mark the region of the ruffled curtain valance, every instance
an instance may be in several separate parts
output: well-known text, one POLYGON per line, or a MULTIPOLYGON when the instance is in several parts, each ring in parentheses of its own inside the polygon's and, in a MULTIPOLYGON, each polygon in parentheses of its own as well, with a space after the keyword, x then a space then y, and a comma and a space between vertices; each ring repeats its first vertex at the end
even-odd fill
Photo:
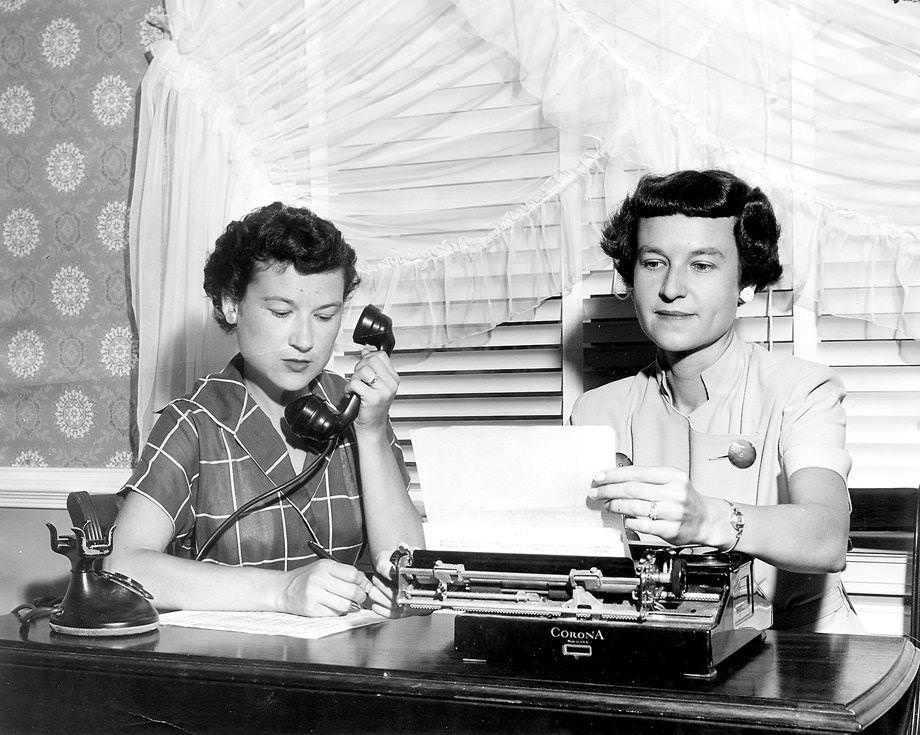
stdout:
POLYGON ((914 286, 920 283, 920 161, 914 100, 920 98, 920 13, 909 4, 795 0, 756 3, 578 0, 389 0, 267 0, 233 3, 166 0, 171 37, 152 46, 153 61, 144 80, 130 232, 134 302, 140 337, 138 416, 142 433, 150 426, 151 412, 187 388, 194 377, 223 362, 231 346, 212 324, 201 286, 201 265, 226 222, 274 199, 309 207, 335 222, 358 251, 363 281, 352 306, 373 302, 392 313, 402 347, 436 347, 504 321, 567 289, 581 271, 604 260, 596 244, 598 224, 642 172, 713 166, 731 169, 768 191, 783 222, 787 276, 799 299, 820 310, 865 318, 915 338, 920 331, 914 286))
POLYGON ((915 112, 920 85, 920 11, 913 7, 818 0, 752 3, 690 2, 611 3, 600 0, 456 0, 479 34, 501 46, 520 63, 522 84, 541 101, 545 119, 603 151, 604 170, 614 174, 627 170, 665 172, 681 168, 721 167, 732 170, 768 192, 785 227, 784 247, 788 281, 800 302, 820 312, 862 318, 914 339, 920 336, 920 259, 920 119, 915 112))

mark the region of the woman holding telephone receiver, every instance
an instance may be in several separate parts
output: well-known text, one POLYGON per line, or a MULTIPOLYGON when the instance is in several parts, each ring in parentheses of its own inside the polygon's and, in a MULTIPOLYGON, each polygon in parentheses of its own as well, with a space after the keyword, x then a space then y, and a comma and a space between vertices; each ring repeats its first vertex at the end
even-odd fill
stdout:
POLYGON ((220 327, 236 336, 239 352, 222 371, 198 380, 192 392, 163 408, 131 477, 121 492, 125 499, 117 517, 113 551, 105 565, 140 581, 161 609, 269 610, 312 616, 338 615, 366 606, 383 615, 396 615, 389 556, 400 543, 422 546, 421 521, 407 494, 408 474, 389 422, 389 410, 400 380, 386 352, 366 345, 349 381, 326 371, 347 300, 359 283, 354 252, 333 224, 306 210, 275 202, 229 224, 205 264, 204 285, 220 327), (285 407, 309 394, 339 407, 350 394, 359 397, 356 416, 338 438, 300 436, 285 417, 285 407), (367 553, 375 571, 370 579, 354 566, 367 553))
POLYGON ((773 607, 774 628, 861 633, 860 625, 842 587, 838 574, 845 565, 850 503, 846 481, 851 462, 845 447, 844 389, 838 377, 827 367, 742 342, 733 330, 737 308, 780 277, 782 271, 777 248, 779 228, 766 195, 725 171, 679 171, 668 176, 645 176, 608 223, 601 244, 632 293, 639 324, 657 349, 657 360, 637 374, 585 393, 574 405, 571 420, 576 425, 611 425, 617 433, 618 449, 631 459, 631 466, 612 466, 596 474, 589 495, 602 500, 611 511, 623 514, 627 528, 659 537, 675 545, 697 545, 753 555, 755 581, 773 607))

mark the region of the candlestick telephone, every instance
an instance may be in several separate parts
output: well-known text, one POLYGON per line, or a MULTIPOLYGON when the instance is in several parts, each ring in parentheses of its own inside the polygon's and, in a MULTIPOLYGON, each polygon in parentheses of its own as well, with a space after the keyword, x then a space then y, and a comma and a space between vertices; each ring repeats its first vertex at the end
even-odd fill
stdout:
MULTIPOLYGON (((51 550, 68 557, 71 563, 71 577, 67 592, 61 601, 52 607, 39 609, 29 605, 20 605, 15 612, 24 625, 42 613, 49 614, 52 631, 69 635, 92 636, 116 636, 143 633, 158 627, 158 615, 151 596, 140 583, 125 576, 102 569, 102 559, 111 553, 112 547, 115 496, 95 496, 112 505, 111 519, 100 518, 91 496, 86 492, 70 493, 67 506, 74 524, 73 536, 60 536, 52 524, 46 524, 51 535, 51 550)), ((312 463, 294 478, 251 499, 228 517, 199 549, 195 559, 202 559, 218 537, 247 511, 270 497, 284 493, 310 479, 334 449, 343 433, 358 415, 361 397, 352 393, 343 407, 339 408, 310 393, 297 398, 285 407, 284 418, 292 433, 314 444, 326 443, 324 449, 312 463)), ((368 344, 391 354, 395 344, 391 320, 372 304, 363 310, 353 333, 353 340, 359 344, 368 344)))
MULTIPOLYGON (((157 629, 159 617, 151 596, 138 582, 122 574, 102 569, 102 559, 111 553, 114 527, 110 522, 104 523, 89 493, 81 491, 69 494, 68 505, 72 520, 78 523, 72 529, 74 536, 59 535, 53 524, 46 524, 50 533, 52 550, 67 557, 71 564, 71 577, 64 598, 50 610, 49 624, 52 631, 69 635, 101 637, 133 635, 157 629)), ((111 506, 110 513, 114 521, 116 495, 106 496, 111 506)))

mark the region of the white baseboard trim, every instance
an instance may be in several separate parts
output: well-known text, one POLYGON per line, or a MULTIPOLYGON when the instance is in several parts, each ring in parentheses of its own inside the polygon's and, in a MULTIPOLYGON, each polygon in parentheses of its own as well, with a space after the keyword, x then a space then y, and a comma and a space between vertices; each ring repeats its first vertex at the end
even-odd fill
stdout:
POLYGON ((0 467, 0 508, 65 508, 68 493, 81 490, 94 493, 117 492, 129 478, 131 469, 81 468, 0 467))

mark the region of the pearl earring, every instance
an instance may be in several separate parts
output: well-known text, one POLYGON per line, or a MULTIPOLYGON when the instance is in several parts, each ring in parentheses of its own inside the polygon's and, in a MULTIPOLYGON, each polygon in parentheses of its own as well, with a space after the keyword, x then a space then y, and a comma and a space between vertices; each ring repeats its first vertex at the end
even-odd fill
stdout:
POLYGON ((746 286, 740 290, 738 299, 740 304, 744 304, 748 303, 753 300, 755 291, 753 286, 746 286))

